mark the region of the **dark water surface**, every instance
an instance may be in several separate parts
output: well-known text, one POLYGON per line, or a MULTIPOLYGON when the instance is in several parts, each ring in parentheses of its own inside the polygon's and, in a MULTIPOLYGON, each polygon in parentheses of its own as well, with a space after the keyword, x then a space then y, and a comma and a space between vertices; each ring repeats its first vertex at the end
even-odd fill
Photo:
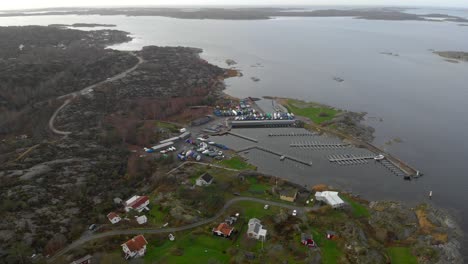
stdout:
MULTIPOLYGON (((243 71, 245 77, 229 79, 227 93, 238 97, 271 95, 298 98, 320 102, 345 109, 368 112, 368 123, 377 129, 375 145, 383 146, 390 139, 399 138, 404 142, 385 145, 385 149, 426 174, 419 181, 407 182, 374 171, 364 175, 351 169, 346 178, 320 177, 323 183, 340 184, 352 190, 357 190, 368 199, 393 199, 414 202, 427 201, 427 194, 431 189, 434 193, 432 203, 452 210, 459 218, 464 230, 468 231, 467 209, 468 193, 468 145, 466 137, 468 129, 468 63, 450 63, 434 54, 430 50, 453 50, 468 51, 468 27, 460 27, 457 23, 406 21, 372 21, 347 18, 286 18, 258 21, 186 20, 159 17, 91 16, 41 16, 37 17, 14 17, 0 18, 0 25, 24 25, 33 24, 44 25, 56 23, 70 24, 79 22, 116 24, 118 29, 130 32, 136 37, 132 42, 118 45, 113 48, 129 50, 138 49, 146 45, 194 46, 204 49, 203 57, 214 63, 226 68, 225 59, 233 59, 239 63, 235 66, 243 71), (343 78, 345 82, 339 83, 333 80, 335 76, 343 78), (261 81, 253 82, 250 77, 258 77, 261 81), (391 52, 399 56, 386 55, 381 52, 391 52)), ((312 175, 300 175, 300 177, 315 177, 312 175)))

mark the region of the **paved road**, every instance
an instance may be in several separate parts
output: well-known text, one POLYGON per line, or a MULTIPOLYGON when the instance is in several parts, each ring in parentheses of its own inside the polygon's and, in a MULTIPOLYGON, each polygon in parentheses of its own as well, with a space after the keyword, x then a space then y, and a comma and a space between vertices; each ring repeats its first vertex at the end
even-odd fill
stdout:
POLYGON ((123 78, 138 68, 138 66, 144 62, 143 58, 140 57, 130 52, 130 53, 138 58, 138 62, 136 65, 129 69, 105 80, 94 84, 77 91, 64 95, 57 97, 58 101, 59 100, 67 98, 63 104, 56 110, 52 116, 49 121, 49 129, 56 134, 63 135, 65 136, 71 134, 71 132, 63 131, 59 130, 54 127, 54 123, 57 116, 60 111, 70 103, 72 99, 78 96, 82 95, 87 94, 93 91, 93 89, 105 83, 112 82, 123 78))
POLYGON ((311 207, 300 207, 288 204, 277 202, 260 199, 251 197, 238 197, 232 199, 228 201, 218 213, 214 216, 210 218, 194 223, 185 226, 169 228, 140 229, 114 230, 82 237, 58 252, 55 255, 48 259, 47 263, 53 263, 57 258, 74 249, 88 242, 98 239, 112 236, 123 235, 153 234, 157 234, 170 233, 188 230, 197 227, 205 225, 212 222, 220 217, 224 214, 226 210, 234 204, 243 201, 247 201, 256 202, 272 206, 276 206, 292 210, 297 210, 298 213, 315 210, 311 207))

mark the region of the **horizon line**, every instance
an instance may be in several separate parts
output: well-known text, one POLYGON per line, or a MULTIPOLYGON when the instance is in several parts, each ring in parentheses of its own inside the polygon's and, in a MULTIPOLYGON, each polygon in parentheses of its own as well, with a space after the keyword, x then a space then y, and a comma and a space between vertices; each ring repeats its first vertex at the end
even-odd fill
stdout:
POLYGON ((309 4, 305 5, 301 4, 292 4, 286 5, 278 4, 268 5, 242 4, 244 5, 227 4, 221 5, 215 4, 175 5, 153 4, 151 5, 113 5, 91 6, 53 6, 30 8, 6 9, 2 9, 0 6, 0 11, 4 12, 33 11, 41 11, 55 9, 96 9, 107 8, 111 9, 124 8, 172 8, 176 9, 191 8, 255 8, 296 8, 319 7, 378 7, 418 9, 422 8, 463 9, 468 10, 468 6, 438 6, 430 5, 426 6, 422 5, 395 5, 375 4, 371 5, 367 4, 353 4, 349 5, 339 4, 309 4))

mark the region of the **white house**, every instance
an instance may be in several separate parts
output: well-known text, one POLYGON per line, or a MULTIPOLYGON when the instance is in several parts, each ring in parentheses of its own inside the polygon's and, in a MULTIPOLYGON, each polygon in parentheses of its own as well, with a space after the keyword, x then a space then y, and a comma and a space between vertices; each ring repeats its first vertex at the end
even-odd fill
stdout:
POLYGON ((138 235, 125 243, 121 245, 122 249, 125 254, 125 259, 127 259, 137 257, 141 257, 145 255, 146 251, 146 246, 148 243, 144 237, 143 235, 138 235))
POLYGON ((214 178, 209 174, 207 173, 205 173, 199 177, 196 181, 196 185, 199 186, 205 186, 210 185, 213 181, 214 178))
POLYGON ((137 217, 136 216, 136 221, 139 222, 137 223, 141 225, 147 223, 147 217, 144 215, 141 216, 137 217))
POLYGON ((334 208, 338 208, 344 206, 345 202, 338 196, 338 192, 328 191, 324 191, 322 192, 316 192, 315 196, 316 200, 321 201, 329 205, 334 208))
POLYGON ((121 217, 117 214, 114 212, 112 212, 108 214, 107 217, 112 224, 115 224, 121 221, 121 217))
POLYGON ((251 219, 250 219, 248 223, 248 227, 247 234, 249 238, 253 238, 259 240, 265 241, 267 232, 267 230, 263 228, 259 219, 253 218, 251 219))
POLYGON ((147 196, 139 196, 135 195, 124 203, 125 211, 128 212, 132 210, 137 210, 135 211, 141 212, 146 209, 147 210, 149 211, 149 208, 147 207, 149 204, 149 197, 147 196))

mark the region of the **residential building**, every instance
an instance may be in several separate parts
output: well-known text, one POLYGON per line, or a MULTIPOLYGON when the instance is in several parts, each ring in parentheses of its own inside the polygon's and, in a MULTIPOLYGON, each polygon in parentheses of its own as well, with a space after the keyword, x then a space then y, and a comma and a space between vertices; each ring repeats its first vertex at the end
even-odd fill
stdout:
POLYGON ((234 229, 233 227, 232 227, 228 224, 224 222, 218 225, 218 227, 212 229, 214 235, 225 237, 230 237, 234 229))
POLYGON ((294 202, 296 200, 298 193, 299 192, 295 189, 285 189, 280 191, 280 199, 286 201, 290 202, 294 202))
POLYGON ((124 203, 125 211, 128 212, 132 210, 139 211, 137 212, 141 212, 146 209, 147 210, 149 211, 149 208, 147 207, 149 204, 149 197, 147 196, 139 196, 135 195, 124 203))
POLYGON ((307 246, 310 247, 315 247, 316 245, 311 235, 310 234, 302 233, 301 236, 301 242, 302 244, 307 246))
POLYGON ((107 217, 112 224, 115 224, 121 221, 121 217, 116 213, 114 212, 112 212, 108 214, 107 217))
POLYGON ((259 219, 253 218, 251 219, 250 219, 248 223, 248 227, 247 234, 249 238, 253 238, 259 240, 265 241, 266 239, 267 230, 263 228, 259 219))
POLYGON ((341 207, 345 205, 345 202, 338 196, 338 192, 330 191, 324 191, 322 192, 316 192, 315 197, 317 201, 320 201, 325 203, 329 205, 333 208, 337 208, 341 207))
POLYGON ((146 252, 146 246, 148 243, 144 237, 143 235, 138 235, 125 243, 121 245, 122 249, 125 254, 125 259, 140 257, 144 256, 146 252))
POLYGON ((210 185, 213 181, 214 178, 208 173, 205 173, 199 177, 196 181, 196 185, 199 186, 206 186, 210 185))

